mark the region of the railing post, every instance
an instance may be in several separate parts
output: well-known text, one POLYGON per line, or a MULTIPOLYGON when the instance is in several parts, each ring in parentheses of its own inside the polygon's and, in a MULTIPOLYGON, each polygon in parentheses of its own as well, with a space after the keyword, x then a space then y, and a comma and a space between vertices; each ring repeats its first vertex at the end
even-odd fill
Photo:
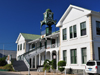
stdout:
POLYGON ((30 65, 28 68, 28 75, 30 75, 30 65))

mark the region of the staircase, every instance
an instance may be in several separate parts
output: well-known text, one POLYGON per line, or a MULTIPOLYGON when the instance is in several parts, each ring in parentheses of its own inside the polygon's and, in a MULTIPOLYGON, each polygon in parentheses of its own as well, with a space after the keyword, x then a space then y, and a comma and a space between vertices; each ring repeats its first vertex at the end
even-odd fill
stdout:
POLYGON ((21 60, 17 61, 15 61, 17 60, 13 61, 13 63, 12 63, 15 70, 16 71, 28 71, 28 69, 25 63, 23 63, 25 62, 21 60))

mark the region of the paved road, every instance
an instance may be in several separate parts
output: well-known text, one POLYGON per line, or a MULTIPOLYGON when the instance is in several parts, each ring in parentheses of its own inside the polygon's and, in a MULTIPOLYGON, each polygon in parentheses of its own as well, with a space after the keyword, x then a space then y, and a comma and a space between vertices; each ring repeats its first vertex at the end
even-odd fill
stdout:
POLYGON ((0 75, 2 75, 23 75, 19 73, 19 74, 18 73, 14 73, 2 71, 0 71, 0 75))

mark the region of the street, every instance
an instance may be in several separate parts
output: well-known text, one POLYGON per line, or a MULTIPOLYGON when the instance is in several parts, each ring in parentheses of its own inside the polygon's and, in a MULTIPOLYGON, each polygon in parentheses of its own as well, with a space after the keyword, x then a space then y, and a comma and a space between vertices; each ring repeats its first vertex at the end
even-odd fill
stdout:
POLYGON ((24 74, 14 72, 10 72, 0 71, 0 75, 22 75, 24 74))

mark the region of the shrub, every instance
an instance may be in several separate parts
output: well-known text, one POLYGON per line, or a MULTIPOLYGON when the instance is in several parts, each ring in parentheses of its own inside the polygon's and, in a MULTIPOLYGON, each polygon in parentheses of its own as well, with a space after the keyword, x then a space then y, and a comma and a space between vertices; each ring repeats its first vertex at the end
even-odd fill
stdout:
POLYGON ((47 64, 47 62, 50 66, 51 65, 51 61, 50 61, 47 59, 45 60, 43 65, 47 64))
POLYGON ((6 57, 2 57, 4 58, 0 58, 0 66, 5 66, 7 64, 6 59, 6 57))
POLYGON ((8 65, 5 65, 3 69, 5 69, 9 71, 14 71, 14 70, 11 64, 6 64, 8 65))
POLYGON ((45 60, 43 66, 44 64, 43 71, 47 70, 48 72, 50 69, 51 62, 47 59, 45 60))
POLYGON ((64 61, 59 61, 58 64, 58 70, 61 72, 63 72, 65 68, 63 67, 66 66, 66 62, 64 61))
POLYGON ((52 62, 52 69, 56 69, 56 59, 53 59, 52 62))

